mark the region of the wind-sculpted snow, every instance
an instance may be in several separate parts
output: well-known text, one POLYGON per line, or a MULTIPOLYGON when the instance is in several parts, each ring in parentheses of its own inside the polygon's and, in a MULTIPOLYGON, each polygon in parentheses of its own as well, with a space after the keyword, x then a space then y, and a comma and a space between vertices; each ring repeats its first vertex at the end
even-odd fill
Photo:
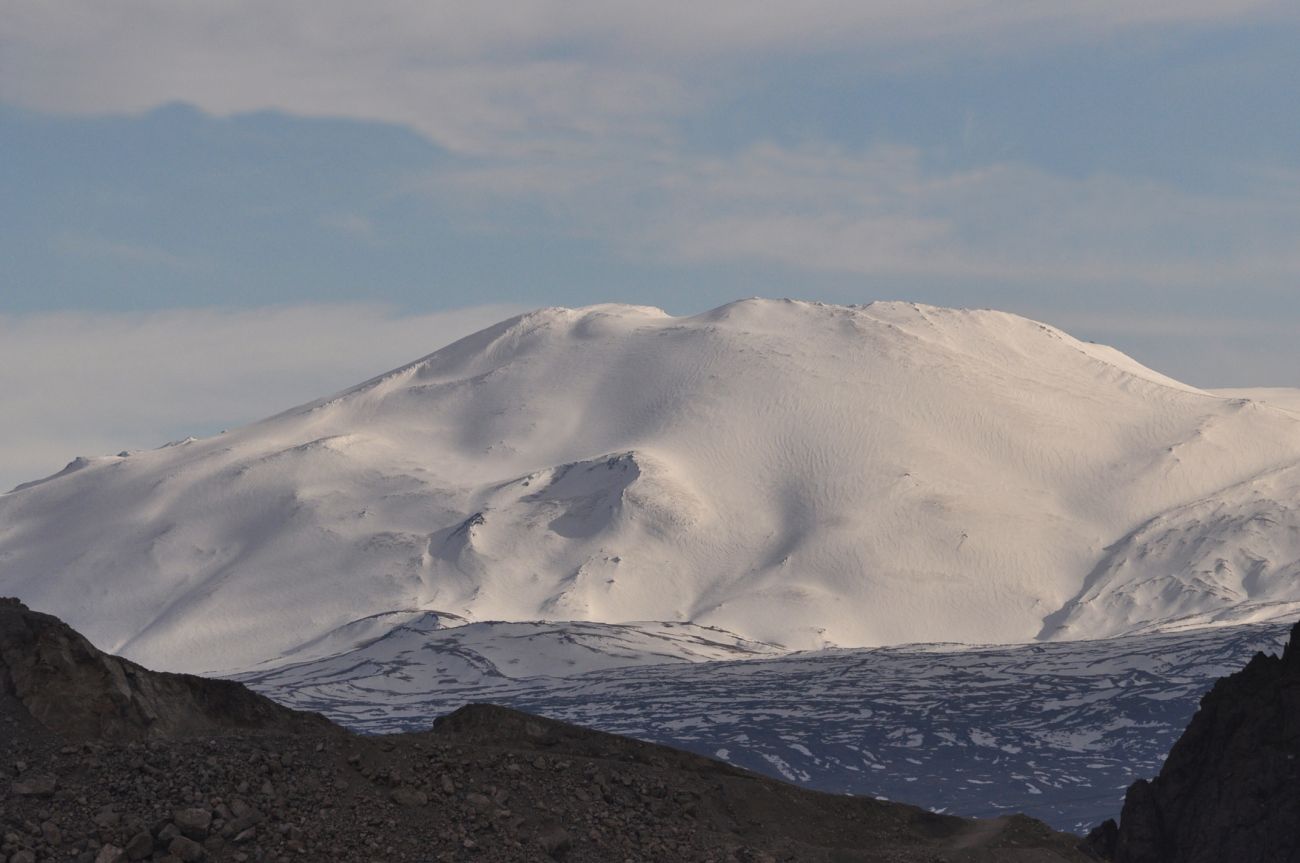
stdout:
POLYGON ((578 625, 569 640, 562 625, 521 627, 518 639, 500 630, 471 632, 454 641, 444 629, 422 640, 401 633, 397 651, 384 640, 337 657, 241 678, 255 689, 293 707, 318 711, 361 731, 382 732, 426 727, 436 716, 471 702, 493 702, 613 732, 689 749, 814 788, 888 797, 967 816, 1022 811, 1065 829, 1082 831, 1117 813, 1127 786, 1137 777, 1153 775, 1213 680, 1242 666, 1256 651, 1278 652, 1287 639, 1288 624, 1267 624, 1098 640, 1003 647, 917 646, 820 652, 742 661, 646 665, 567 674, 564 658, 605 653, 608 666, 625 647, 627 634, 578 625), (552 677, 519 677, 510 660, 516 658, 532 673, 540 635, 548 647, 552 677))
POLYGON ((76 460, 66 472, 0 496, 0 590, 63 617, 103 648, 163 670, 246 670, 334 632, 351 621, 396 610, 436 611, 468 621, 688 621, 794 649, 939 641, 1015 643, 1043 637, 1083 638, 1163 624, 1166 617, 1225 613, 1235 604, 1300 603, 1300 581, 1284 557, 1293 547, 1295 485, 1274 480, 1300 464, 1300 416, 1271 393, 1262 401, 1205 392, 1171 380, 1114 351, 1014 315, 894 303, 846 307, 750 299, 687 318, 633 305, 545 310, 511 319, 347 391, 221 435, 144 452, 76 460), (1114 573, 1098 569, 1126 539, 1142 541, 1114 573))
POLYGON ((1178 620, 1191 619, 1206 623, 1243 622, 1300 614, 1296 587, 1300 582, 1300 467, 1297 463, 1155 517, 1112 547, 1086 583, 1079 597, 1050 619, 1044 634, 1069 637, 1075 631, 1098 636, 1127 632, 1159 620, 1165 627, 1178 620))
MULTIPOLYGON (((720 629, 670 622, 646 622, 629 624, 513 622, 483 622, 445 628, 445 616, 429 613, 402 620, 384 634, 362 640, 352 650, 308 660, 309 655, 320 653, 321 644, 339 640, 335 634, 297 649, 251 673, 250 679, 296 679, 299 686, 351 687, 359 691, 405 688, 415 692, 428 692, 433 686, 454 685, 473 687, 498 678, 529 678, 544 675, 565 676, 608 668, 774 656, 787 652, 778 646, 748 641, 720 629)), ((369 619, 342 626, 340 633, 353 632, 359 624, 372 624, 369 619)))

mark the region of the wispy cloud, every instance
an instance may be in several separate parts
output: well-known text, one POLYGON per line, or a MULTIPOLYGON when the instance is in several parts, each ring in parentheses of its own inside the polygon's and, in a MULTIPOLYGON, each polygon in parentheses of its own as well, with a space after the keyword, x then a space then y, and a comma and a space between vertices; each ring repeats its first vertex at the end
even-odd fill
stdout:
POLYGON ((853 152, 827 146, 783 147, 768 143, 723 158, 665 150, 653 166, 551 160, 545 164, 519 161, 439 173, 424 180, 424 189, 474 207, 495 196, 504 199, 532 198, 561 215, 572 230, 600 236, 637 255, 691 262, 766 262, 788 267, 792 272, 827 271, 860 275, 1012 280, 1047 284, 1115 282, 1190 289, 1248 283, 1258 290, 1291 290, 1300 275, 1300 255, 1293 238, 1300 234, 1300 195, 1278 193, 1277 177, 1243 178, 1244 188, 1223 194, 1194 193, 1151 180, 1108 175, 1068 178, 1022 164, 1004 163, 957 170, 928 167, 919 149, 888 146, 853 152))
POLYGON ((430 352, 522 309, 508 306, 475 307, 435 314, 398 316, 382 308, 366 306, 301 306, 233 311, 203 309, 137 314, 113 313, 67 313, 0 316, 0 441, 0 491, 55 471, 77 455, 97 455, 157 446, 173 438, 215 433, 341 389, 430 352))
MULTIPOLYGON (((1300 8, 1280 0, 1066 0, 1032 3, 997 0, 833 0, 764 4, 740 0, 624 4, 593 0, 521 0, 509 6, 457 2, 258 0, 179 4, 165 0, 8 0, 0 20, 0 101, 56 112, 121 114, 181 100, 218 115, 265 109, 400 124, 441 147, 426 176, 409 180, 410 199, 438 214, 420 223, 421 207, 380 209, 367 199, 322 201, 296 212, 344 253, 398 238, 499 231, 519 272, 530 273, 579 247, 605 257, 603 272, 626 263, 647 273, 703 277, 729 268, 733 285, 758 268, 819 292, 854 277, 923 285, 940 281, 1018 285, 1016 297, 1058 295, 1048 308, 1068 309, 1077 293, 1139 289, 1149 310, 1165 298, 1283 296, 1300 282, 1300 190, 1285 129, 1265 124, 1252 139, 1253 117, 1286 114, 1288 76, 1275 74, 1300 8), (1200 115, 1198 73, 1210 87, 1253 46, 1231 36, 1251 29, 1284 34, 1247 80, 1262 94, 1237 116, 1200 115), (1150 167, 1197 130, 1236 129, 1267 164, 1238 166, 1234 137, 1168 173, 1150 167), (1081 125, 1114 130, 1098 140, 1150 157, 1129 162, 1086 155, 1070 164, 1070 133, 1081 125), (1182 76, 1180 87, 1158 82, 1127 99, 1109 61, 1155 56, 1135 70, 1182 76), (889 103, 893 86, 918 69, 946 71, 908 94, 902 109, 889 103), (825 86, 803 137, 802 88, 825 86), (1143 120, 1152 113, 1191 118, 1142 136, 1143 120), (1016 89, 1031 69, 1050 73, 1045 87, 1016 89), (965 142, 954 159, 939 159, 934 140, 965 142), (1004 64, 1017 82, 1003 93, 1007 79, 978 73, 1004 64), (595 243, 551 243, 556 233, 595 243), (969 111, 959 132, 947 122, 969 111), (1006 137, 1005 146, 966 145, 1006 137), (968 69, 979 86, 960 87, 968 69), (784 85, 800 92, 768 98, 784 85)), ((118 239, 74 236, 61 251, 162 269, 196 265, 181 252, 118 239)), ((565 268, 527 290, 561 293, 565 268)), ((448 253, 448 280, 483 271, 456 260, 448 253)), ((958 298, 992 302, 973 288, 958 298)))
MULTIPOLYGON (((338 115, 403 124, 462 156, 423 182, 488 227, 510 223, 509 210, 523 201, 548 213, 559 231, 601 238, 623 253, 685 262, 775 264, 806 272, 1025 280, 1108 280, 1155 285, 1278 282, 1300 274, 1300 193, 1248 178, 1233 194, 1208 195, 1123 175, 1062 176, 1014 159, 948 170, 929 166, 920 147, 873 145, 856 150, 814 141, 802 147, 753 141, 723 154, 701 152, 684 141, 683 117, 706 112, 764 61, 848 52, 859 65, 936 50, 953 63, 983 53, 1038 51, 1062 41, 1088 42, 1122 31, 1227 26, 1297 15, 1293 4, 1264 0, 1164 0, 1135 4, 1115 0, 1012 4, 995 0, 825 0, 757 6, 749 2, 614 4, 592 0, 521 0, 506 14, 489 4, 382 2, 360 5, 334 0, 177 4, 156 0, 42 2, 13 0, 0 22, 4 61, 0 98, 47 109, 87 112, 141 109, 181 99, 218 114, 267 108, 312 115, 338 115)), ((323 215, 320 224, 358 239, 374 240, 374 226, 357 212, 323 215)), ((105 242, 91 251, 179 265, 161 250, 105 242)))
POLYGON ((1053 45, 1155 26, 1205 26, 1293 14, 1278 0, 1154 0, 1144 3, 1087 0, 1029 3, 973 0, 809 0, 799 3, 710 2, 610 3, 599 0, 518 0, 506 10, 494 4, 390 0, 361 4, 336 0, 230 0, 220 3, 176 3, 165 0, 124 0, 110 4, 89 0, 9 0, 0 21, 4 61, 0 99, 44 110, 84 112, 138 111, 170 101, 187 101, 217 114, 264 109, 385 121, 412 126, 449 149, 477 154, 583 150, 598 141, 637 141, 671 134, 665 119, 705 107, 735 74, 728 65, 849 51, 861 62, 904 64, 923 56, 968 57, 981 54, 1050 50, 1053 45))

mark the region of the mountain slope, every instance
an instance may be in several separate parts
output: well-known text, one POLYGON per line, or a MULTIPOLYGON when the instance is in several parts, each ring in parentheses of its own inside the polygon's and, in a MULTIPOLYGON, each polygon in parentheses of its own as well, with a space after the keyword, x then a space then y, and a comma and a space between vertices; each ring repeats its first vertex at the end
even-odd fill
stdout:
MULTIPOLYGON (((0 497, 0 589, 57 611, 106 648, 163 668, 246 668, 367 615, 414 608, 472 620, 692 621, 794 648, 927 641, 1028 641, 1081 590, 1110 545, 1161 514, 1300 461, 1300 415, 1244 399, 1219 397, 1172 381, 1113 351, 1013 315, 889 303, 851 308, 750 299, 686 319, 628 305, 542 310, 501 323, 358 387, 221 436, 128 456, 92 459, 56 477, 0 497)), ((1080 616, 1067 633, 1082 638, 1113 629, 1080 616)), ((1285 588, 1269 599, 1300 599, 1285 588)))

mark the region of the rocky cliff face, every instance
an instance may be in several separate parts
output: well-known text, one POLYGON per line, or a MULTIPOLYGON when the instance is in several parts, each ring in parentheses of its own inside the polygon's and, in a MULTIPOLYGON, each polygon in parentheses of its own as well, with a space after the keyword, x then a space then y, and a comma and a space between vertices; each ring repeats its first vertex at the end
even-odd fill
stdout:
POLYGON ((44 729, 73 740, 139 740, 149 738, 191 736, 231 730, 289 730, 332 727, 323 717, 289 710, 231 681, 149 671, 131 662, 99 651, 86 639, 57 618, 32 611, 16 599, 0 598, 0 696, 44 729))
POLYGON ((1244 670, 1220 680, 1202 700, 1200 708, 1154 781, 1136 781, 1127 793, 1114 852, 1117 863, 1286 863, 1300 860, 1300 627, 1297 623, 1282 657, 1257 654, 1244 670))

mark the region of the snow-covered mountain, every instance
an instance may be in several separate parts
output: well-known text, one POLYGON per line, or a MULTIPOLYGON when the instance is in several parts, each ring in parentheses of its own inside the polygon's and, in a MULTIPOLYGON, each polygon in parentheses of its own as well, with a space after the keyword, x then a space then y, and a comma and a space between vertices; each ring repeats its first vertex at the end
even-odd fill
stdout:
POLYGON ((808 648, 930 641, 1006 642, 1105 635, 1198 614, 1254 620, 1300 598, 1294 573, 1300 415, 1273 400, 1209 393, 1171 380, 1119 353, 1014 315, 886 302, 853 308, 748 299, 690 318, 629 305, 543 310, 509 320, 347 391, 223 435, 140 453, 78 460, 57 476, 0 496, 0 590, 64 617, 101 646, 156 667, 191 670, 250 668, 373 615, 436 612, 440 621, 688 621, 729 630, 739 639, 808 648))

